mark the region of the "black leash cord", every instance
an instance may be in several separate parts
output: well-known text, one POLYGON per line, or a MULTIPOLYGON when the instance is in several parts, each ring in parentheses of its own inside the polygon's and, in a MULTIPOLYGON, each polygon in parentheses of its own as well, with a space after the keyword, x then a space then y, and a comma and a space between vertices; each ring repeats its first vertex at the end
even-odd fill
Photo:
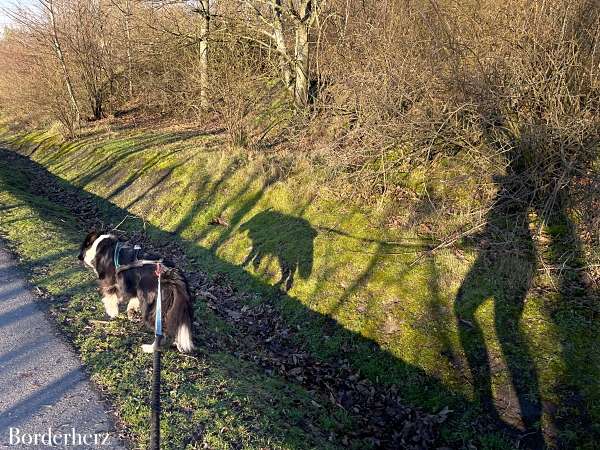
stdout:
POLYGON ((162 266, 161 262, 156 262, 157 290, 157 294, 155 316, 155 340, 153 346, 153 375, 152 390, 151 413, 151 433, 150 450, 160 450, 160 375, 161 365, 160 361, 161 357, 160 346, 162 342, 162 295, 161 280, 162 266))
POLYGON ((151 413, 151 431, 150 450, 160 450, 160 381, 161 359, 161 352, 155 348, 153 354, 153 377, 152 390, 151 413))

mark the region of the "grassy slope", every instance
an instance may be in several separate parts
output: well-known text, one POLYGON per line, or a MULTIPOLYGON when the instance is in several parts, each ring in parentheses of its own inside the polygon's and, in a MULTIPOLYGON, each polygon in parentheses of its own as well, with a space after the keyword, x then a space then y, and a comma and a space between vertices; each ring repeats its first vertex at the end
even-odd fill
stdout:
MULTIPOLYGON (((147 448, 151 361, 150 356, 131 350, 152 337, 139 332, 139 327, 123 319, 112 322, 94 321, 103 317, 92 276, 81 269, 74 258, 78 250, 81 231, 67 210, 42 198, 28 193, 28 179, 0 160, 0 234, 8 240, 12 249, 18 252, 34 283, 53 297, 47 297, 52 313, 60 324, 71 336, 94 380, 113 400, 135 448, 147 448)), ((331 421, 330 412, 317 409, 310 393, 277 377, 265 375, 262 369, 233 357, 229 352, 214 351, 194 358, 181 358, 174 352, 165 353, 163 360, 163 386, 168 387, 168 392, 163 392, 163 412, 162 433, 166 448, 179 449, 196 432, 202 437, 193 448, 245 448, 337 448, 327 440, 327 435, 311 432, 312 428, 325 430, 331 421)), ((207 334, 224 331, 222 324, 204 312, 207 334)))
MULTIPOLYGON (((561 407, 561 388, 574 386, 585 395, 586 406, 593 418, 598 418, 597 387, 587 376, 597 373, 599 356, 591 338, 591 327, 576 313, 559 320, 538 289, 527 297, 518 327, 528 343, 530 358, 524 357, 524 346, 498 336, 497 315, 504 314, 507 320, 519 320, 518 314, 502 306, 504 291, 515 277, 514 268, 528 265, 524 257, 517 255, 505 259, 498 273, 468 271, 478 264, 473 251, 441 251, 415 264, 410 264, 425 244, 418 236, 379 227, 377 215, 364 215, 357 208, 337 202, 332 195, 319 190, 320 175, 297 171, 283 181, 262 169, 267 162, 263 156, 224 150, 217 137, 182 133, 124 132, 96 135, 63 145, 50 134, 28 134, 13 142, 30 149, 37 146, 32 158, 71 184, 98 195, 142 217, 159 229, 177 233, 198 265, 212 273, 224 272, 245 289, 272 296, 276 290, 268 288, 280 279, 282 263, 298 269, 291 291, 280 303, 291 321, 303 322, 302 306, 332 318, 347 330, 376 342, 381 350, 373 351, 358 338, 352 353, 353 364, 366 375, 400 385, 407 401, 435 410, 464 398, 474 402, 449 435, 478 440, 470 434, 468 419, 477 411, 465 353, 480 353, 478 338, 461 343, 454 302, 458 289, 468 272, 470 277, 467 303, 473 299, 474 319, 481 325, 492 369, 491 384, 496 398, 506 402, 514 401, 514 372, 508 370, 506 353, 518 373, 537 373, 537 382, 528 383, 532 398, 539 397, 561 407), (226 228, 209 224, 217 216, 229 222, 226 228), (258 255, 260 265, 244 264, 249 254, 258 255), (563 342, 571 340, 566 350, 563 342)), ((275 381, 262 379, 260 375, 229 376, 226 356, 222 361, 211 362, 205 375, 186 373, 186 378, 200 377, 197 383, 180 380, 184 385, 193 384, 196 395, 189 395, 196 415, 208 414, 210 389, 218 389, 218 380, 246 384, 235 388, 269 391, 275 381)), ((302 327, 303 342, 324 359, 332 357, 347 343, 348 333, 321 329, 319 322, 302 327)), ((120 395, 116 373, 139 370, 141 355, 127 355, 130 369, 110 368, 114 361, 105 361, 100 381, 120 395)), ((274 431, 265 437, 253 431, 247 441, 251 447, 259 446, 274 435, 287 437, 277 445, 303 448, 298 437, 268 425, 274 431)), ((107 340, 106 331, 93 330, 98 338, 82 347, 93 353, 93 346, 107 340)), ((586 438, 567 435, 576 431, 558 428, 562 438, 585 445, 586 438)), ((144 405, 120 405, 133 418, 132 410, 143 411, 144 405)), ((71 230, 71 248, 80 236, 80 230, 71 230)), ((116 328, 112 339, 125 339, 116 328)), ((491 446, 495 436, 480 438, 491 446)), ((49 250, 63 247, 59 241, 53 242, 49 250)), ((4 224, 4 232, 12 233, 12 226, 4 224)), ((83 275, 73 272, 75 284, 83 275)), ((97 316, 99 311, 91 310, 88 317, 97 316)), ((256 428, 265 430, 263 422, 256 428)))
MULTIPOLYGON (((79 142, 64 146, 58 151, 51 147, 40 147, 32 158, 58 176, 133 212, 163 230, 175 232, 185 240, 210 250, 219 258, 238 266, 244 262, 254 245, 246 232, 239 230, 258 213, 270 209, 275 213, 262 216, 264 223, 254 226, 259 235, 254 246, 265 250, 265 256, 257 270, 249 263, 245 268, 260 280, 275 284, 280 278, 280 258, 289 264, 298 259, 305 259, 298 265, 313 266, 306 280, 298 273, 289 294, 313 310, 330 316, 350 330, 381 343, 384 349, 408 363, 417 365, 451 382, 453 371, 449 365, 440 364, 439 355, 446 345, 458 345, 452 334, 452 299, 461 276, 467 268, 449 253, 441 254, 433 261, 406 269, 424 247, 424 242, 413 235, 380 232, 360 211, 339 204, 324 194, 315 194, 317 181, 293 176, 284 183, 270 183, 262 168, 262 161, 249 161, 241 154, 222 152, 218 142, 210 146, 211 138, 174 135, 155 134, 120 135, 105 142, 95 137, 89 140, 90 146, 79 142), (231 226, 225 227, 209 225, 210 220, 222 216, 231 226), (431 309, 445 317, 440 320, 429 318, 431 309), (314 246, 314 256, 304 249, 310 245, 314 246), (309 224, 299 223, 294 217, 303 217, 309 224), (439 333, 429 326, 442 327, 439 333)), ((211 273, 226 271, 234 279, 240 277, 212 259, 198 262, 211 273)), ((335 354, 340 345, 331 340, 330 351, 335 354)), ((461 380, 454 379, 457 389, 462 385, 461 380)))

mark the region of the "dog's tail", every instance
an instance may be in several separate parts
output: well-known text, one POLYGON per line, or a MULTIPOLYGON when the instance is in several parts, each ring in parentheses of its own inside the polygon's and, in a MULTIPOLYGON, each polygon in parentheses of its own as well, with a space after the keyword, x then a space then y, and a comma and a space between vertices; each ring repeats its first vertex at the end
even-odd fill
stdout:
POLYGON ((193 311, 191 296, 186 279, 183 274, 178 271, 174 271, 167 274, 165 282, 172 285, 173 303, 170 313, 173 327, 169 327, 173 330, 175 344, 180 352, 189 353, 195 349, 193 342, 192 333, 193 311))
POLYGON ((180 324, 178 329, 177 334, 175 341, 177 347, 179 351, 184 353, 188 353, 192 352, 195 348, 193 343, 191 331, 191 326, 186 323, 180 324))

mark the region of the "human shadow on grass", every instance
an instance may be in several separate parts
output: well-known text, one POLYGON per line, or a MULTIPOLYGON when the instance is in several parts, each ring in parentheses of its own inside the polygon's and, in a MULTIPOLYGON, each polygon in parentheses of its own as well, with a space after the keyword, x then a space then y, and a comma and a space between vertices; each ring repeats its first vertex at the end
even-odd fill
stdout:
POLYGON ((482 232, 474 238, 479 249, 478 257, 460 286, 454 305, 460 341, 468 362, 475 392, 483 406, 499 420, 507 414, 499 414, 497 410, 511 403, 510 393, 500 393, 508 398, 494 398, 492 384, 495 367, 498 363, 491 358, 487 348, 482 327, 475 315, 477 311, 487 299, 491 298, 493 302, 494 328, 497 336, 520 411, 520 416, 510 418, 512 426, 522 426, 527 436, 528 448, 542 448, 544 442, 541 434, 540 421, 542 413, 538 377, 529 346, 523 332, 521 320, 526 299, 536 268, 536 256, 527 218, 528 207, 527 200, 521 200, 523 188, 514 173, 510 173, 505 177, 497 177, 498 194, 486 219, 486 225, 482 232))
POLYGON ((560 192, 555 201, 555 208, 551 211, 539 207, 538 214, 544 214, 549 241, 543 255, 555 283, 558 296, 554 302, 548 302, 545 307, 555 326, 561 343, 560 353, 565 365, 557 390, 558 404, 549 403, 554 430, 552 437, 559 448, 574 448, 590 442, 600 442, 600 430, 597 426, 597 406, 600 402, 600 391, 597 387, 600 374, 600 367, 592 355, 598 344, 597 337, 600 295, 586 274, 586 260, 576 227, 570 217, 568 205, 573 205, 573 200, 567 198, 566 192, 560 192))
MULTIPOLYGON (((485 222, 485 227, 473 240, 478 252, 477 258, 459 289, 454 306, 461 345, 466 355, 476 395, 493 415, 522 430, 521 444, 528 448, 560 447, 569 448, 595 441, 590 409, 598 399, 598 391, 588 387, 599 375, 597 366, 587 360, 593 353, 592 323, 585 313, 593 310, 597 294, 588 289, 582 277, 585 262, 575 227, 567 211, 575 205, 566 187, 576 185, 576 170, 560 161, 558 154, 544 156, 555 158, 554 164, 539 164, 540 153, 551 147, 557 132, 532 123, 512 133, 508 127, 495 127, 490 142, 505 142, 506 175, 496 177, 497 193, 485 222), (559 402, 542 401, 538 376, 533 355, 524 330, 523 315, 526 299, 538 270, 538 261, 556 269, 550 276, 556 287, 557 301, 552 301, 554 293, 545 294, 544 309, 552 319, 560 342, 559 354, 564 366, 559 385, 555 390, 559 402), (511 406, 513 393, 497 390, 494 394, 492 384, 496 371, 497 361, 493 361, 487 348, 482 327, 476 317, 476 312, 489 297, 493 303, 494 328, 500 345, 518 408, 511 406), (542 414, 547 412, 547 422, 542 429, 542 414), (546 240, 537 239, 541 232, 550 235, 546 240), (533 160, 526 155, 539 155, 533 160), (556 171, 563 173, 559 178, 556 171)), ((585 149, 578 142, 570 142, 580 153, 585 155, 585 149)), ((563 145, 570 141, 563 136, 563 145)), ((590 162, 578 161, 584 166, 590 162)), ((500 116, 495 121, 504 121, 500 116)))
POLYGON ((317 235, 316 231, 307 220, 268 209, 255 215, 249 220, 241 225, 239 229, 242 232, 247 232, 252 244, 251 250, 242 265, 252 264, 257 270, 264 258, 272 257, 276 258, 280 267, 281 279, 275 284, 287 291, 292 287, 296 271, 301 278, 306 279, 310 276, 313 266, 313 257, 314 240, 317 235))

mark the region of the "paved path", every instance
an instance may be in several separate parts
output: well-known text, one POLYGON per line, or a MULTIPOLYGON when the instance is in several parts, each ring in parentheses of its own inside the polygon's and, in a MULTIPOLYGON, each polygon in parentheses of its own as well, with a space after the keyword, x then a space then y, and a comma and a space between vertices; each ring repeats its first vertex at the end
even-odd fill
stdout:
POLYGON ((107 406, 92 387, 77 356, 46 317, 18 271, 14 259, 0 247, 0 449, 43 449, 47 448, 126 449, 117 438, 113 422, 107 411, 107 406), (49 426, 52 431, 52 437, 57 445, 48 446, 49 426), (11 427, 13 434, 13 444, 20 440, 21 444, 11 445, 11 427), (102 445, 107 432, 110 436, 102 445), (37 432, 37 446, 34 440, 37 432))

